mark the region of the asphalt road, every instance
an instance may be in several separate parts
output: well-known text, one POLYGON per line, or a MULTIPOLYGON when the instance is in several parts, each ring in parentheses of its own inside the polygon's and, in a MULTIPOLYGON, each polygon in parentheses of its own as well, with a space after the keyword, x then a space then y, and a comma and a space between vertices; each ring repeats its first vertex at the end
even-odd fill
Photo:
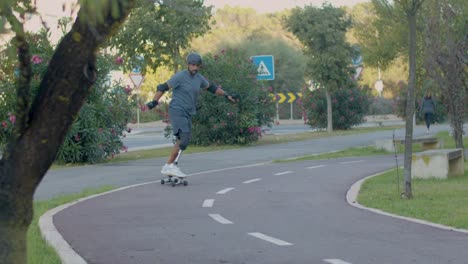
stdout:
POLYGON ((344 199, 349 186, 361 178, 396 166, 392 156, 380 157, 362 157, 277 164, 273 163, 201 173, 190 178, 189 186, 170 187, 156 182, 98 197, 78 204, 56 215, 54 221, 61 234, 88 263, 107 263, 120 264, 143 263, 197 263, 210 264, 227 263, 264 264, 309 263, 360 264, 369 263, 422 263, 426 264, 465 263, 468 258, 468 235, 448 231, 375 214, 349 206, 344 199))
MULTIPOLYGON (((274 159, 280 159, 373 144, 376 139, 391 138, 392 130, 370 133, 217 152, 183 155, 181 164, 186 172, 191 174, 188 187, 179 186, 174 188, 156 182, 126 189, 82 202, 61 211, 52 218, 57 228, 68 243, 89 263, 322 263, 345 264, 381 263, 465 263, 468 258, 468 235, 456 233, 375 214, 351 207, 344 201, 345 194, 351 184, 364 177, 395 166, 395 160, 392 156, 343 159, 277 164, 268 163, 274 159)), ((117 164, 49 171, 36 194, 36 199, 46 199, 62 193, 80 192, 83 188, 109 184, 120 186, 156 181, 162 178, 158 171, 166 159, 150 159, 117 164)), ((417 127, 415 135, 424 134, 422 127, 417 127)), ((396 136, 402 136, 404 131, 398 130, 396 136)))

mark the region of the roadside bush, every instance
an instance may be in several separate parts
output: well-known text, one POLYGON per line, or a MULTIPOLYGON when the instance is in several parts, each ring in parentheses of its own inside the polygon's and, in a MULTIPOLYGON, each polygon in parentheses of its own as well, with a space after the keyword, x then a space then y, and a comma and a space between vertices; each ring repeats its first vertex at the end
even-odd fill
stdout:
POLYGON ((216 96, 209 92, 203 92, 200 96, 198 103, 197 112, 193 119, 192 143, 198 145, 223 144, 247 144, 257 141, 262 135, 261 127, 271 125, 273 119, 274 107, 267 88, 262 87, 260 83, 256 81, 256 68, 245 52, 237 50, 232 49, 228 50, 223 50, 218 54, 209 54, 203 57, 203 67, 202 74, 211 82, 221 85, 222 89, 234 95, 239 96, 240 101, 235 104, 230 102, 223 97, 216 96))
MULTIPOLYGON (((93 163, 113 156, 126 148, 120 138, 125 135, 127 122, 131 115, 131 105, 135 105, 135 97, 131 95, 132 91, 129 87, 124 87, 118 83, 110 83, 109 76, 110 70, 118 66, 113 56, 104 54, 98 54, 97 62, 98 78, 90 95, 73 124, 64 141, 57 155, 57 162, 62 163, 89 162, 93 163)), ((7 48, 1 55, 10 59, 1 64, 2 73, 8 74, 0 79, 0 95, 7 93, 6 99, 2 96, 0 103, 1 110, 0 117, 2 124, 0 128, 0 144, 5 143, 14 123, 14 117, 15 113, 13 104, 16 100, 15 89, 15 80, 14 65, 8 61, 15 61, 14 54, 7 48)), ((52 54, 53 48, 47 38, 48 34, 45 30, 37 34, 29 36, 33 76, 31 84, 31 98, 35 97, 38 88, 47 67, 48 61, 52 54)))
MULTIPOLYGON (((332 106, 332 123, 333 129, 341 130, 345 130, 349 129, 353 126, 360 124, 364 122, 364 117, 368 112, 370 101, 369 96, 364 91, 357 88, 349 88, 345 89, 339 89, 331 94, 332 106)), ((306 91, 303 100, 302 99, 304 110, 307 115, 307 122, 311 127, 320 128, 327 128, 327 105, 325 91, 324 89, 317 89, 312 91, 306 91)))
POLYGON ((396 110, 396 106, 394 100, 388 99, 381 97, 374 97, 371 101, 368 114, 371 115, 383 115, 394 114, 396 110))

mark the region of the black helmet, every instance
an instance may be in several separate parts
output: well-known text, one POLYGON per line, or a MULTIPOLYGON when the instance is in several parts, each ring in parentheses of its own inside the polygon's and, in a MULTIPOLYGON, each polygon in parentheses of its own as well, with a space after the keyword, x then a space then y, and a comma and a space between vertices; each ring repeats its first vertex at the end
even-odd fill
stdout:
POLYGON ((187 57, 187 64, 198 65, 202 65, 202 59, 200 55, 196 53, 190 53, 187 57))

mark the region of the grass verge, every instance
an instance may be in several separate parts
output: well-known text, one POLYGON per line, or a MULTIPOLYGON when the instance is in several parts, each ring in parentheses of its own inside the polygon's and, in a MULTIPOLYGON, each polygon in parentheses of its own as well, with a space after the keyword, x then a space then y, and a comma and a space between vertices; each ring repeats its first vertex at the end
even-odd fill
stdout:
POLYGON ((109 186, 105 186, 97 189, 87 189, 78 194, 60 196, 50 200, 34 202, 34 216, 27 233, 28 263, 41 264, 61 264, 60 258, 55 251, 43 238, 40 231, 38 223, 40 217, 49 210, 59 206, 87 196, 104 192, 114 189, 114 187, 109 186))
MULTIPOLYGON (((358 202, 364 206, 378 209, 395 214, 425 220, 432 222, 463 229, 468 229, 468 162, 465 160, 465 175, 457 177, 452 177, 446 180, 434 179, 412 179, 412 187, 413 199, 403 199, 399 196, 403 191, 403 170, 399 168, 398 175, 396 169, 390 171, 367 180, 363 184, 357 198, 358 202)), ((313 155, 284 160, 277 160, 274 162, 290 162, 308 160, 327 159, 357 156, 389 155, 394 153, 368 146, 361 148, 351 148, 336 152, 313 155)), ((449 136, 448 132, 439 132, 436 136, 442 144, 444 148, 455 148, 454 140, 449 136)), ((403 155, 404 151, 404 145, 399 145, 397 148, 398 155, 403 155)), ((418 144, 413 146, 413 152, 417 152, 422 151, 422 147, 418 144)), ((466 146, 468 139, 464 139, 464 145, 466 146)))
POLYGON ((412 187, 413 199, 402 199, 399 194, 403 192, 402 175, 402 170, 399 170, 399 182, 397 179, 397 174, 396 169, 366 180, 363 184, 357 198, 358 202, 367 207, 376 208, 391 213, 404 216, 411 217, 462 229, 468 229, 468 163, 465 161, 465 173, 463 176, 453 177, 446 180, 430 179, 412 179, 412 187))

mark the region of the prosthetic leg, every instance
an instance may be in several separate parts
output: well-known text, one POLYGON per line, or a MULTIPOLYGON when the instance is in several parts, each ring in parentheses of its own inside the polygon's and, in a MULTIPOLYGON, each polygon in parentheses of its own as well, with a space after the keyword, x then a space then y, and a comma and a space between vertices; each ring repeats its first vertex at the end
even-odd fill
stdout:
MULTIPOLYGON (((178 164, 179 159, 183 151, 187 148, 190 138, 190 133, 180 133, 179 136, 178 150, 175 158, 173 162, 169 165, 166 165, 170 167, 167 169, 168 173, 166 174, 167 178, 161 180, 161 184, 169 183, 174 187, 179 184, 183 184, 184 186, 188 185, 188 183, 186 179, 187 176, 183 173, 180 170, 177 166, 178 164)), ((171 155, 175 155, 175 149, 174 149, 171 155)))

